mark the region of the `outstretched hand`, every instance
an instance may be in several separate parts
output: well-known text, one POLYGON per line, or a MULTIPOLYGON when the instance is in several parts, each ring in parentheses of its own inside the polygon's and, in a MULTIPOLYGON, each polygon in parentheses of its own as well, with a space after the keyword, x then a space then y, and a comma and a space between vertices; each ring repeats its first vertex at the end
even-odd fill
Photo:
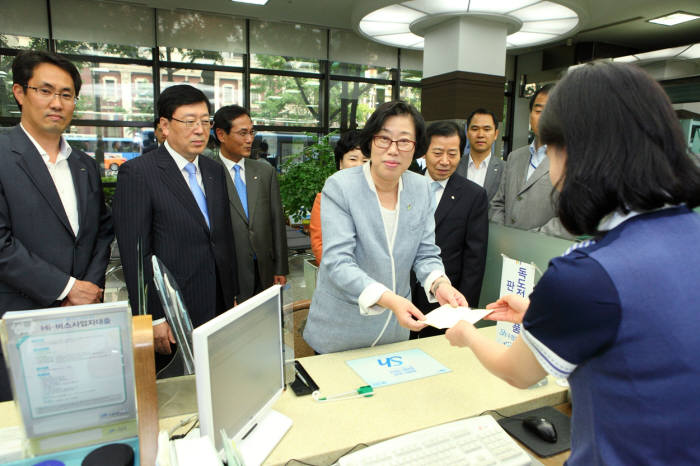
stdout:
POLYGON ((386 291, 377 303, 391 310, 395 315, 399 324, 403 327, 413 331, 419 331, 427 325, 420 322, 426 319, 425 315, 409 300, 390 291, 386 291))
POLYGON ((453 307, 467 307, 468 303, 465 297, 449 283, 446 282, 438 285, 435 291, 435 297, 440 305, 448 304, 453 307))
POLYGON ((486 308, 494 311, 483 319, 497 321, 505 321, 515 323, 522 323, 523 318, 530 304, 530 300, 514 294, 504 296, 495 302, 488 304, 486 308))

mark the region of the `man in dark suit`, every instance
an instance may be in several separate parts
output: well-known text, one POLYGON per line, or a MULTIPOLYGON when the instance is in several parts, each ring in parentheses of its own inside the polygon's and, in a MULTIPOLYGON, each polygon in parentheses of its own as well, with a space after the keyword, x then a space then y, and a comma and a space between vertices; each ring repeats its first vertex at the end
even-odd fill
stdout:
MULTIPOLYGON (((81 151, 72 149, 61 135, 71 122, 82 80, 75 66, 63 57, 43 51, 21 52, 13 62, 13 94, 22 112, 20 125, 0 136, 0 315, 7 311, 97 303, 101 301, 113 233, 111 215, 104 202, 98 167, 93 159, 81 151)), ((3 359, 0 353, 0 401, 12 399, 3 359)))
POLYGON ((464 155, 460 161, 456 173, 474 182, 486 190, 489 203, 498 190, 504 167, 504 161, 497 155, 492 154, 492 147, 499 134, 498 123, 494 113, 480 107, 471 113, 467 119, 466 126, 466 134, 469 141, 469 153, 464 155))
MULTIPOLYGON (((435 222, 435 241, 441 250, 441 256, 447 275, 451 282, 465 297, 471 306, 477 307, 485 266, 488 236, 488 203, 486 191, 475 183, 455 173, 465 144, 464 136, 457 124, 450 121, 432 123, 427 130, 429 145, 425 158, 426 162, 426 174, 436 199, 435 222)), ((414 280, 412 290, 413 302, 424 314, 438 307, 438 303, 428 303, 422 287, 414 280)), ((444 333, 444 330, 427 327, 417 333, 411 331, 411 338, 432 336, 444 333)))
POLYGON ((235 268, 235 254, 226 189, 226 174, 221 165, 210 159, 198 156, 206 147, 211 126, 209 101, 201 91, 189 85, 175 85, 162 92, 158 100, 158 113, 167 141, 157 149, 125 163, 120 168, 113 203, 115 228, 132 310, 136 314, 138 307, 138 254, 137 246, 140 241, 144 267, 144 280, 148 291, 146 311, 154 317, 154 335, 156 352, 169 355, 175 339, 164 314, 152 280, 151 256, 155 254, 171 272, 180 288, 194 328, 199 326, 233 306, 238 289, 235 268))
POLYGON ((236 105, 224 106, 216 112, 214 119, 215 134, 220 146, 220 160, 229 175, 226 177, 231 218, 236 247, 237 268, 239 285, 238 303, 243 301, 274 284, 286 285, 286 276, 289 272, 288 266, 286 232, 278 182, 274 168, 266 161, 249 159, 255 134, 249 112, 244 108, 236 105))

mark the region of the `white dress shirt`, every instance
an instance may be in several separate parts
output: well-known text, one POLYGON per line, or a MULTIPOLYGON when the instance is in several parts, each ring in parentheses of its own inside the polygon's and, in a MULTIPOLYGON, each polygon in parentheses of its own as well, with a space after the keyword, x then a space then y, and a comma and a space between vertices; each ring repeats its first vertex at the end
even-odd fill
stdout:
POLYGON ((424 176, 428 179, 428 181, 431 187, 431 191, 435 193, 435 209, 439 204, 449 178, 444 180, 440 181, 433 180, 427 169, 424 176), (436 190, 433 187, 433 182, 437 182, 439 184, 440 188, 436 190))
POLYGON ((491 151, 488 156, 483 160, 478 168, 477 168, 471 155, 469 152, 469 159, 467 171, 467 178, 482 187, 483 187, 485 182, 485 178, 487 174, 488 168, 492 154, 491 155, 491 151))
MULTIPOLYGON (((164 146, 175 162, 185 181, 189 188, 189 174, 184 167, 190 162, 185 157, 181 155, 170 146, 166 140, 164 146)), ((197 182, 205 195, 206 194, 202 180, 201 172, 198 165, 199 155, 191 162, 196 166, 195 174, 197 182)))
MULTIPOLYGON (((72 176, 68 162, 68 158, 73 151, 63 136, 61 136, 58 155, 55 163, 51 163, 48 152, 34 139, 20 123, 20 126, 41 156, 48 170, 57 191, 72 230, 76 238, 79 231, 79 217, 77 196, 72 176)), ((63 291, 57 298, 59 301, 65 298, 75 283, 76 279, 72 275, 63 291)))
POLYGON ((530 161, 528 166, 528 170, 526 180, 530 178, 536 169, 546 156, 546 145, 542 145, 539 149, 535 150, 535 140, 529 145, 530 155, 530 161))

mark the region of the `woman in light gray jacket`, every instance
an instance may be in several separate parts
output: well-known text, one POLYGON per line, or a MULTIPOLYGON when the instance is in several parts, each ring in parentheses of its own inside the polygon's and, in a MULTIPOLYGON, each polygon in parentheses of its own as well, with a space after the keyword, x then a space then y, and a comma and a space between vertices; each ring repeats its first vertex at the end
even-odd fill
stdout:
POLYGON ((322 228, 324 251, 317 284, 304 333, 305 340, 319 353, 335 352, 407 340, 410 330, 421 330, 424 316, 410 301, 410 272, 413 268, 430 301, 467 306, 466 299, 449 283, 434 238, 434 196, 426 178, 406 170, 416 154, 422 155, 426 150, 425 124, 421 116, 413 106, 400 101, 381 104, 369 119, 361 135, 361 150, 370 157, 370 163, 337 172, 327 180, 322 192, 322 228))

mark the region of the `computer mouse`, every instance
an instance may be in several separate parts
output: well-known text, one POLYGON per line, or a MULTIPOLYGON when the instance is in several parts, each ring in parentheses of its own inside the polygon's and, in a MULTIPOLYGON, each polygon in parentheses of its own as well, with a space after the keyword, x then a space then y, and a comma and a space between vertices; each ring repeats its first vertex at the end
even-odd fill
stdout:
POLYGON ((527 430, 531 432, 544 441, 551 443, 557 443, 557 433, 553 424, 548 420, 542 417, 532 416, 523 420, 523 427, 527 430))

